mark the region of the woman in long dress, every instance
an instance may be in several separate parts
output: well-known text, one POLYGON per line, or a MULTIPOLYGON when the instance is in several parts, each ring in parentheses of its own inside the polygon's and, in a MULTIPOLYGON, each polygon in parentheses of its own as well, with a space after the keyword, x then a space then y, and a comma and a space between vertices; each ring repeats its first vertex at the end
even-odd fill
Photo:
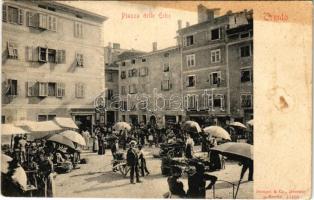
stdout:
POLYGON ((93 148, 93 152, 98 152, 99 148, 98 137, 96 134, 94 138, 93 148))

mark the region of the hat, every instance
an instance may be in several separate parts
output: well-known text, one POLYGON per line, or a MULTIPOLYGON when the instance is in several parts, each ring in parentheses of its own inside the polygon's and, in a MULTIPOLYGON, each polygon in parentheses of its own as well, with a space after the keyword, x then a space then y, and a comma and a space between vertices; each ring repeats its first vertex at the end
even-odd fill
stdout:
POLYGON ((204 164, 203 164, 199 162, 198 162, 195 167, 196 167, 196 171, 199 172, 204 172, 205 170, 205 168, 204 164))
POLYGON ((129 144, 130 145, 136 145, 136 141, 132 140, 129 144))

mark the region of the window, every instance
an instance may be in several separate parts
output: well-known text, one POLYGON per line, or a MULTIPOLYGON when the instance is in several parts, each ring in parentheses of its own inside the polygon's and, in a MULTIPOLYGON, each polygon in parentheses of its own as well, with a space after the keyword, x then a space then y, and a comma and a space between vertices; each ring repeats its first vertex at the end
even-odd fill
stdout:
POLYGON ((48 96, 56 96, 56 83, 50 82, 48 84, 48 96))
POLYGON ((170 70, 170 64, 168 63, 164 63, 163 66, 163 72, 169 72, 170 70))
POLYGON ((223 110, 225 106, 224 95, 214 95, 213 102, 213 107, 215 108, 219 107, 222 111, 223 110))
POLYGON ((4 124, 5 124, 6 119, 5 121, 6 117, 4 115, 0 116, 3 117, 1 119, 1 123, 4 124))
POLYGON ((122 95, 126 95, 126 87, 125 86, 121 86, 121 93, 122 95))
POLYGON ((253 81, 253 77, 251 69, 243 69, 245 70, 241 70, 241 82, 243 83, 247 82, 251 82, 253 81))
POLYGON ((48 62, 52 63, 56 63, 57 62, 56 57, 56 50, 52 49, 48 49, 48 62))
POLYGON ((126 66, 126 62, 122 62, 121 64, 122 66, 126 66))
POLYGON ((136 60, 134 59, 132 59, 131 63, 134 64, 136 63, 136 60))
POLYGON ((38 115, 37 119, 39 122, 42 121, 47 121, 52 120, 57 116, 55 115, 38 115))
POLYGON ((193 35, 189 35, 189 36, 184 37, 183 42, 183 46, 190 46, 194 44, 194 36, 193 35))
POLYGON ((125 71, 121 71, 121 76, 120 74, 121 79, 125 79, 126 77, 126 72, 125 71))
POLYGON ((48 96, 48 83, 46 82, 40 82, 38 83, 39 85, 39 95, 37 96, 44 97, 48 96))
POLYGON ((197 107, 197 96, 195 95, 187 95, 187 108, 190 109, 196 109, 197 107))
POLYGON ((13 59, 18 59, 18 51, 17 44, 13 42, 9 42, 7 43, 8 45, 8 58, 13 59))
MULTIPOLYGON (((128 110, 128 106, 126 101, 121 101, 120 106, 121 104, 120 109, 121 107, 121 111, 127 111, 128 110)), ((123 120, 125 121, 125 116, 124 115, 122 116, 124 119, 123 120)))
POLYGON ((243 57, 247 57, 251 56, 251 46, 249 45, 245 46, 240 47, 240 56, 243 57))
POLYGON ((217 40, 221 38, 221 29, 220 28, 216 28, 216 29, 211 30, 211 40, 217 40))
POLYGON ((142 67, 141 69, 140 67, 139 76, 144 77, 142 76, 147 76, 148 74, 148 68, 146 67, 142 67))
POLYGON ((113 95, 113 90, 112 89, 108 89, 107 92, 107 97, 109 100, 112 99, 113 95))
POLYGON ((27 83, 27 96, 31 97, 32 96, 37 96, 39 95, 38 92, 39 91, 38 84, 37 82, 29 81, 27 83))
POLYGON ((13 24, 17 24, 22 25, 24 20, 24 11, 21 9, 15 7, 3 5, 3 21, 6 21, 13 24))
POLYGON ((187 77, 187 87, 194 87, 196 83, 195 76, 196 75, 191 75, 187 77))
POLYGON ((136 85, 134 84, 130 85, 129 86, 129 94, 133 94, 137 93, 136 85))
POLYGON ((170 54, 169 53, 165 53, 164 56, 165 57, 169 57, 170 54))
POLYGON ((84 83, 76 83, 76 91, 75 89, 76 98, 84 98, 85 94, 85 87, 84 83))
POLYGON ((252 108, 252 103, 253 105, 252 100, 252 95, 250 94, 243 94, 239 97, 241 98, 240 100, 242 109, 243 108, 252 108))
POLYGON ((6 95, 11 95, 13 96, 18 95, 17 88, 18 81, 17 80, 9 79, 8 80, 8 85, 9 87, 7 92, 6 95))
POLYGON ((213 72, 211 73, 210 74, 210 85, 215 86, 219 86, 221 82, 221 72, 213 72))
POLYGON ((39 47, 38 49, 39 57, 39 61, 42 62, 47 62, 48 60, 48 49, 47 48, 39 47))
POLYGON ((84 61, 83 54, 79 53, 76 53, 76 59, 77 67, 83 67, 84 65, 84 61))
POLYGON ((166 90, 170 90, 172 85, 171 86, 170 80, 163 80, 161 83, 161 90, 168 91, 166 90))
POLYGON ((142 58, 142 62, 146 62, 146 59, 144 58, 142 58))
POLYGON ((215 49, 217 50, 212 50, 211 53, 211 62, 213 63, 217 63, 221 61, 221 50, 219 49, 215 49))
POLYGON ((82 23, 78 22, 75 22, 74 25, 74 37, 81 38, 83 37, 83 27, 82 23))
POLYGON ((137 69, 132 69, 128 71, 128 77, 137 77, 137 71, 138 73, 137 69))
POLYGON ((187 67, 191 67, 195 66, 195 54, 190 54, 192 55, 187 55, 186 58, 187 63, 187 67))
POLYGON ((110 72, 108 74, 108 82, 113 82, 113 74, 114 73, 110 72))

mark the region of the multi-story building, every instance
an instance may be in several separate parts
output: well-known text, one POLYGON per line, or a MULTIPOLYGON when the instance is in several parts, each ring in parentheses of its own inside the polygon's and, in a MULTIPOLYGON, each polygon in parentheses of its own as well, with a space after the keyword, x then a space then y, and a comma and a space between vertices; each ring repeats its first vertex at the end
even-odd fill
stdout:
POLYGON ((242 121, 245 113, 252 113, 252 104, 243 106, 246 101, 252 97, 252 32, 252 11, 245 11, 236 13, 228 12, 222 16, 216 17, 215 13, 218 9, 208 9, 202 5, 198 5, 198 23, 194 25, 183 28, 179 25, 177 40, 182 47, 182 64, 183 86, 183 94, 186 98, 186 113, 187 117, 203 124, 225 124, 227 121, 236 119, 242 121), (250 80, 240 77, 250 76, 250 80))
POLYGON ((119 118, 121 121, 125 121, 137 124, 141 122, 146 123, 156 124, 162 127, 169 123, 175 123, 181 121, 182 119, 183 112, 180 105, 173 105, 176 103, 172 103, 172 99, 181 98, 182 91, 181 76, 181 51, 178 46, 170 47, 165 49, 157 50, 157 43, 153 43, 153 51, 151 52, 136 56, 130 57, 127 59, 122 59, 118 62, 120 70, 119 72, 120 82, 119 80, 121 106, 119 114, 119 118), (173 108, 177 106, 177 110, 173 108))
POLYGON ((128 57, 130 57, 143 54, 143 52, 137 50, 131 49, 124 49, 120 48, 120 43, 112 43, 114 44, 109 43, 105 48, 104 54, 105 68, 105 94, 101 94, 105 96, 106 109, 98 114, 98 110, 96 110, 97 114, 96 115, 96 123, 102 126, 104 125, 113 124, 118 121, 118 110, 113 106, 115 102, 113 97, 119 95, 119 66, 116 62, 120 59, 125 59, 128 57))
POLYGON ((104 55, 102 27, 106 17, 56 2, 28 1, 9 1, 3 3, 2 68, 2 122, 9 123, 18 120, 36 120, 40 121, 52 119, 56 116, 71 116, 83 126, 87 128, 91 128, 95 120, 94 98, 104 91, 104 55))

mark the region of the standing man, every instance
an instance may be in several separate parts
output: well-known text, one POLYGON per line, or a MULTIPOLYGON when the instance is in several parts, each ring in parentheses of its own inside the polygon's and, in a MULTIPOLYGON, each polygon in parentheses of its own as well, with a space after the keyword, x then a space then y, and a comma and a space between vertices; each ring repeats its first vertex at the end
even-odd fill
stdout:
POLYGON ((205 169, 203 164, 201 163, 196 163, 196 172, 188 177, 188 189, 187 194, 188 198, 194 199, 201 198, 205 198, 206 196, 206 189, 211 189, 214 184, 216 183, 218 177, 207 174, 205 174, 205 169), (206 188, 206 181, 210 181, 210 183, 206 188))
POLYGON ((244 175, 247 170, 248 169, 249 169, 248 180, 249 181, 253 181, 253 160, 249 159, 244 159, 246 160, 243 160, 241 164, 243 165, 242 168, 240 178, 240 180, 242 180, 244 175))
POLYGON ((139 158, 137 153, 135 149, 135 141, 131 141, 130 144, 130 146, 127 152, 127 163, 130 168, 130 182, 131 184, 135 184, 134 179, 134 172, 135 170, 136 178, 136 182, 139 183, 141 182, 139 178, 138 160, 139 158))

